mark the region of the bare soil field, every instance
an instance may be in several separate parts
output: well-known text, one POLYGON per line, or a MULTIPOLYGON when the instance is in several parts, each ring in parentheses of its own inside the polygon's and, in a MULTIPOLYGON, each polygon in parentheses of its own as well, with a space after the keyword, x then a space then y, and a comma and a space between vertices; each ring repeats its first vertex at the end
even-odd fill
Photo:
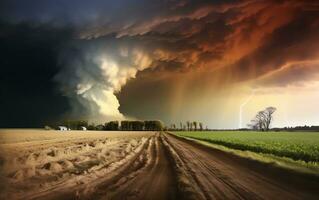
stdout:
POLYGON ((1 171, 0 199, 154 199, 319 199, 318 179, 275 168, 271 166, 245 159, 186 140, 169 134, 154 132, 129 132, 67 131, 19 130, 0 130, 0 163, 1 171))

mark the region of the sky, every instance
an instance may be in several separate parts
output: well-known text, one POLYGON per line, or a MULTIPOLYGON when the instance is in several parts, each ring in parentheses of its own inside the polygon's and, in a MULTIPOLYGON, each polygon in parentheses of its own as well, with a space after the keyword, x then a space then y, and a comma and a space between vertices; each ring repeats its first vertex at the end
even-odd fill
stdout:
POLYGON ((0 5, 0 111, 0 127, 37 127, 66 119, 84 119, 98 123, 112 120, 135 119, 158 119, 168 124, 189 121, 200 121, 210 128, 223 129, 245 127, 257 112, 269 106, 275 106, 277 110, 274 115, 273 127, 304 125, 319 125, 319 2, 314 1, 284 0, 249 0, 245 1, 233 0, 111 0, 107 1, 97 0, 58 0, 54 1, 44 0, 23 1, 17 0, 1 0, 0 5))

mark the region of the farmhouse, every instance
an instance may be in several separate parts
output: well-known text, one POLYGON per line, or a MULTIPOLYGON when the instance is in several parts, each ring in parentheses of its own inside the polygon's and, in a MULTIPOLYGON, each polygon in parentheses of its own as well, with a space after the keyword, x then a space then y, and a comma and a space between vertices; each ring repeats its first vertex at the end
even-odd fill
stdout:
POLYGON ((82 126, 81 125, 81 130, 86 131, 88 129, 86 127, 82 126))

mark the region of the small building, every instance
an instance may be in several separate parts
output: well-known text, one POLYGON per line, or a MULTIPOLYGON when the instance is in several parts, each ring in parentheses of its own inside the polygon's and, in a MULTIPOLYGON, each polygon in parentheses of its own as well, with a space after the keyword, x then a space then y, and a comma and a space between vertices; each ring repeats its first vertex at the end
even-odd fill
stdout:
POLYGON ((86 131, 88 129, 86 127, 82 126, 81 125, 81 130, 86 131))
POLYGON ((67 131, 69 129, 67 127, 63 126, 58 126, 59 130, 62 131, 67 131))

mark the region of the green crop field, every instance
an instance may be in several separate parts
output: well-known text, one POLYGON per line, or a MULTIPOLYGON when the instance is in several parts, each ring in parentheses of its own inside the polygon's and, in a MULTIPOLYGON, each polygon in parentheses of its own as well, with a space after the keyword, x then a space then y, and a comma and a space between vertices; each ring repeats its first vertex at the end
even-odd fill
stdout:
POLYGON ((188 132, 184 132, 173 132, 177 135, 205 141, 211 143, 225 146, 233 149, 242 150, 246 150, 254 152, 261 153, 271 154, 282 157, 286 157, 291 158, 295 160, 300 160, 308 162, 319 162, 319 132, 261 132, 227 131, 220 131, 188 132))

